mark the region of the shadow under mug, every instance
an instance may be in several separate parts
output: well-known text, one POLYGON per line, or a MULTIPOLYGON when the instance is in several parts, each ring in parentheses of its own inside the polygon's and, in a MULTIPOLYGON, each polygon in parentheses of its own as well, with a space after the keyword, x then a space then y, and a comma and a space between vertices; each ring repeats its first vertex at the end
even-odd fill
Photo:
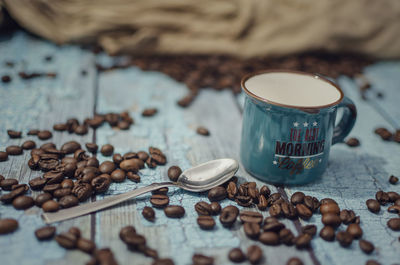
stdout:
POLYGON ((249 75, 244 77, 241 82, 242 88, 246 94, 244 107, 242 129, 240 152, 241 161, 245 169, 254 176, 267 182, 279 184, 302 184, 310 182, 321 176, 326 169, 331 145, 342 142, 354 126, 357 114, 355 105, 349 98, 345 97, 339 86, 325 78, 317 75, 297 71, 277 70, 270 70, 249 75), (320 106, 306 107, 286 105, 270 101, 251 92, 246 86, 246 81, 255 76, 269 73, 280 73, 293 74, 311 77, 320 80, 317 82, 326 82, 338 90, 340 98, 333 102, 320 106), (338 107, 344 109, 342 118, 335 127, 335 122, 338 107))

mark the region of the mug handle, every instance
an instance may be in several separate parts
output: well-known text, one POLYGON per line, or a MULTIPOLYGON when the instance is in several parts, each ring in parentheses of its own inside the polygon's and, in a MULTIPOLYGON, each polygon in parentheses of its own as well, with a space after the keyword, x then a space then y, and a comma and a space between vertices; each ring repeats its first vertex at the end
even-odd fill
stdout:
POLYGON ((353 101, 347 97, 345 96, 344 96, 341 102, 338 104, 338 108, 344 108, 343 116, 337 126, 335 126, 333 133, 332 141, 332 145, 343 141, 345 137, 349 134, 353 127, 355 123, 357 115, 357 110, 355 105, 353 101))

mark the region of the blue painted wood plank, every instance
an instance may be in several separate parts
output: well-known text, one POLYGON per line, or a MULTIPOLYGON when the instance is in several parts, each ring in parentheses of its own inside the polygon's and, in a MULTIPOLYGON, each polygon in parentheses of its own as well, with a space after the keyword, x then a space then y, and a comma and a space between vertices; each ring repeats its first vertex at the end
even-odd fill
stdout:
MULTIPOLYGON (((0 150, 4 150, 6 146, 13 144, 19 145, 24 141, 30 139, 40 145, 46 142, 54 142, 59 147, 68 140, 77 140, 82 144, 92 140, 92 131, 87 135, 83 137, 66 133, 54 132, 52 140, 40 141, 37 137, 26 136, 28 129, 52 129, 52 125, 57 122, 62 122, 71 117, 76 117, 81 120, 93 115, 95 74, 94 58, 91 54, 73 46, 59 47, 51 43, 36 39, 23 33, 16 33, 9 40, 0 42, 0 75, 7 74, 11 75, 13 82, 6 84, 0 82, 0 150), (40 78, 29 80, 21 80, 18 76, 18 71, 35 72, 58 72, 57 78, 40 78), (23 139, 9 139, 6 129, 23 130, 23 139), (12 69, 5 66, 4 61, 13 61, 15 65, 12 69), (51 62, 45 62, 44 57, 50 54, 53 58, 51 62), (82 69, 88 70, 87 76, 82 77, 80 73, 82 69)), ((78 251, 68 252, 58 246, 55 241, 47 242, 38 242, 34 235, 34 230, 44 225, 40 217, 41 209, 34 207, 26 211, 18 211, 9 205, 0 205, 0 218, 8 217, 17 219, 21 227, 13 234, 0 236, 0 248, 1 264, 63 264, 83 263, 88 260, 88 256, 78 251)), ((0 174, 7 178, 17 178, 23 183, 27 183, 31 179, 41 175, 39 171, 31 171, 27 166, 27 162, 30 156, 29 151, 25 151, 23 156, 9 157, 8 161, 0 163, 0 174)), ((71 225, 80 227, 84 236, 90 238, 90 217, 87 216, 57 224, 58 232, 66 231, 71 225)), ((34 198, 39 192, 29 192, 34 198)))

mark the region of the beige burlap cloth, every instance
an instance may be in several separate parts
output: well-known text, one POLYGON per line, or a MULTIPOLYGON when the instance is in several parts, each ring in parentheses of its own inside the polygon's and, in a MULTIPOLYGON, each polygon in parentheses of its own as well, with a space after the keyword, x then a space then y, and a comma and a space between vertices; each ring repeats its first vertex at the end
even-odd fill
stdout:
POLYGON ((110 54, 128 53, 141 54, 147 53, 168 54, 227 54, 244 57, 279 55, 322 49, 335 52, 352 52, 363 53, 382 58, 400 58, 400 0, 222 0, 38 0, 0 0, 3 6, 18 23, 29 31, 58 43, 98 43, 110 54))

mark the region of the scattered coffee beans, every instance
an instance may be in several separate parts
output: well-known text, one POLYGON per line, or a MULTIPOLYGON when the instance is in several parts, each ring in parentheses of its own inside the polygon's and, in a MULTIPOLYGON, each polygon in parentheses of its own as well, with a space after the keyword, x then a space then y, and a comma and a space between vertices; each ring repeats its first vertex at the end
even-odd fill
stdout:
POLYGON ((209 230, 213 229, 216 223, 215 222, 213 218, 213 217, 206 215, 201 215, 197 218, 197 222, 200 228, 204 230, 209 230))
POLYGON ((400 218, 391 218, 387 223, 387 225, 391 230, 396 231, 400 231, 400 218))
POLYGON ((356 147, 360 145, 360 143, 358 139, 356 138, 349 138, 346 142, 346 144, 350 147, 356 147))
POLYGON ((246 257, 242 250, 239 248, 232 248, 234 249, 230 250, 228 256, 229 260, 235 263, 240 263, 245 261, 246 259, 246 257))
POLYGON ((23 195, 16 197, 13 201, 13 205, 15 209, 20 210, 24 210, 29 208, 33 206, 34 205, 34 201, 32 197, 23 195))
POLYGON ((361 239, 359 242, 359 246, 362 251, 367 254, 369 254, 373 252, 375 248, 373 244, 370 242, 366 240, 361 239))
POLYGON ((114 147, 113 146, 109 144, 106 144, 102 146, 100 151, 102 154, 102 155, 106 156, 110 156, 112 155, 114 151, 114 147))
POLYGON ((399 181, 398 177, 391 175, 389 179, 389 183, 394 185, 399 181))
POLYGON ((13 139, 20 138, 21 138, 22 132, 20 131, 11 130, 7 130, 7 133, 9 137, 13 139))
POLYGON ((299 258, 295 257, 292 258, 291 258, 287 261, 286 265, 303 265, 303 263, 299 258))
POLYGON ((225 188, 220 186, 219 186, 212 188, 208 193, 208 197, 211 202, 218 201, 220 201, 226 198, 227 197, 227 193, 225 188))
POLYGON ((235 222, 239 213, 239 209, 236 207, 232 205, 229 205, 222 209, 219 218, 220 221, 223 226, 228 228, 232 227, 232 226, 235 222))
POLYGON ((6 219, 0 219, 0 235, 3 234, 8 234, 13 232, 18 229, 18 227, 19 225, 17 220, 9 218, 4 218, 6 219))
POLYGON ((210 135, 209 130, 206 128, 201 126, 199 127, 198 127, 196 131, 199 135, 208 136, 210 135))
POLYGON ((193 265, 213 265, 214 263, 214 258, 210 257, 200 254, 194 254, 192 257, 192 259, 193 265))
POLYGON ((378 213, 380 210, 380 205, 378 201, 373 199, 368 199, 366 202, 367 207, 370 212, 374 213, 378 213))
MULTIPOLYGON (((177 205, 169 205, 164 208, 164 212, 167 217, 172 218, 179 218, 183 217, 185 213, 185 209, 181 206, 177 205)), ((155 196, 154 194, 153 196, 155 196)))
POLYGON ((155 115, 158 111, 156 108, 147 108, 149 109, 144 109, 142 113, 142 116, 145 117, 150 117, 155 115))
POLYGON ((160 194, 156 194, 151 196, 150 201, 153 206, 157 208, 163 208, 169 204, 169 197, 165 195, 160 194))
POLYGON ((46 240, 52 239, 54 237, 56 230, 57 229, 53 226, 47 226, 40 228, 35 231, 35 235, 37 239, 41 241, 46 240))
POLYGON ((151 222, 153 222, 155 219, 155 212, 152 207, 145 206, 142 211, 142 214, 145 219, 151 222))
POLYGON ((346 231, 339 231, 336 235, 336 239, 340 244, 342 247, 346 247, 350 246, 353 240, 353 236, 349 233, 346 231))
POLYGON ((261 261, 263 257, 263 253, 261 249, 261 248, 256 245, 251 245, 247 250, 247 257, 249 261, 252 265, 259 264, 261 261))
POLYGON ((322 230, 321 228, 320 234, 319 232, 320 237, 326 241, 333 241, 335 238, 335 230, 330 226, 325 226, 322 230))
POLYGON ((22 147, 14 145, 10 145, 12 146, 8 146, 6 149, 7 154, 13 156, 21 155, 23 152, 23 151, 22 147))
POLYGON ((350 224, 349 224, 346 230, 354 239, 358 239, 362 237, 363 233, 362 229, 361 228, 358 224, 352 223, 350 224))
POLYGON ((0 162, 7 161, 8 157, 8 156, 7 152, 1 151, 0 152, 0 162))
POLYGON ((39 131, 37 135, 39 139, 44 140, 50 139, 52 137, 52 133, 51 132, 47 130, 42 130, 44 131, 39 131))
POLYGON ((168 176, 170 180, 176 182, 181 174, 182 172, 182 170, 177 166, 173 166, 168 169, 168 176))

